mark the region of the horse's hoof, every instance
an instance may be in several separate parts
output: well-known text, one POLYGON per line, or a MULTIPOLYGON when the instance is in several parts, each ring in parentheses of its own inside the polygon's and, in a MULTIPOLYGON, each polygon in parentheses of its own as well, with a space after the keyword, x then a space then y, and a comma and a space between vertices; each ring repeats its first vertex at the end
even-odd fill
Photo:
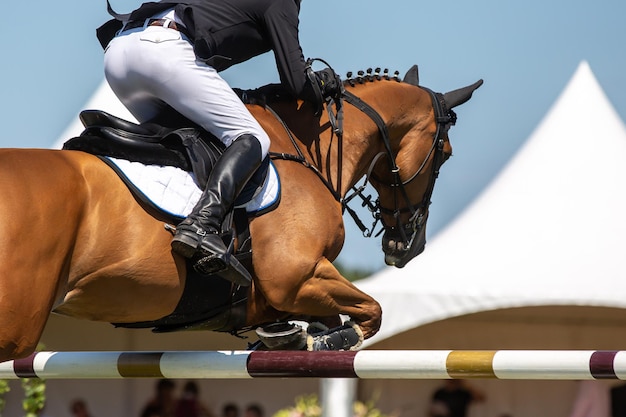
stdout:
POLYGON ((265 347, 269 350, 303 350, 307 342, 307 335, 304 329, 299 325, 286 322, 282 322, 278 323, 273 323, 256 329, 256 333, 265 347))
POLYGON ((324 330, 320 332, 314 332, 307 337, 307 350, 312 351, 322 351, 357 350, 361 345, 364 339, 363 334, 359 326, 350 321, 339 327, 328 330, 324 330))

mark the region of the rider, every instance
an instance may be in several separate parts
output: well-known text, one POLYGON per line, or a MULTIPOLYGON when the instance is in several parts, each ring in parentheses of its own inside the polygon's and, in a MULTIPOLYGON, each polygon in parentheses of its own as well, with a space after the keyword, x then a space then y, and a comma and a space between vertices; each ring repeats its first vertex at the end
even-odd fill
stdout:
MULTIPOLYGON (((104 62, 106 79, 114 92, 140 123, 151 120, 168 105, 217 137, 227 148, 214 167, 202 196, 190 215, 178 226, 171 244, 173 251, 187 258, 202 258, 198 264, 206 274, 222 271, 230 267, 240 272, 241 265, 230 255, 219 234, 222 221, 242 189, 269 152, 270 138, 218 72, 272 49, 282 84, 293 96, 310 102, 319 111, 325 98, 334 96, 340 90, 340 81, 330 69, 314 72, 305 64, 298 36, 300 0, 195 0, 146 2, 129 15, 119 15, 108 6, 109 13, 115 17, 98 29, 98 37, 105 50, 104 62)), ((227 278, 237 282, 240 278, 227 278)))

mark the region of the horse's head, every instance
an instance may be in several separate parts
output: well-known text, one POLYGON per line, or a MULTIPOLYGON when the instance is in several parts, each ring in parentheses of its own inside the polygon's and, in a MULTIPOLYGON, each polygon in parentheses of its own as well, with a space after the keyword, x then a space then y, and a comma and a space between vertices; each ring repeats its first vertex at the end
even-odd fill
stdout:
POLYGON ((386 263, 401 268, 424 250, 426 239, 426 226, 432 194, 441 165, 448 159, 452 152, 447 130, 456 123, 456 115, 452 109, 470 99, 474 90, 482 85, 482 80, 466 87, 443 94, 436 93, 419 85, 416 65, 409 70, 402 82, 416 86, 411 93, 423 96, 416 101, 416 108, 404 109, 402 115, 397 123, 386 128, 389 136, 383 156, 380 161, 373 163, 373 171, 369 178, 379 194, 379 205, 380 215, 384 228, 382 243, 386 263))

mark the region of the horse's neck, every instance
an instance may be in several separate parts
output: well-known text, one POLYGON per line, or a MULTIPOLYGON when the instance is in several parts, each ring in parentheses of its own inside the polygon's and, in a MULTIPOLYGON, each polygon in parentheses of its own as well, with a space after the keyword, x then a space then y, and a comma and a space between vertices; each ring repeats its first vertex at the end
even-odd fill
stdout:
MULTIPOLYGON (((319 140, 326 143, 325 148, 330 150, 332 156, 337 155, 337 150, 342 147, 341 158, 335 157, 329 158, 327 164, 331 167, 329 171, 331 175, 341 171, 342 196, 346 193, 356 182, 366 174, 377 154, 385 151, 385 145, 381 136, 381 126, 374 121, 371 117, 345 100, 343 104, 344 113, 343 140, 340 144, 336 138, 332 139, 329 134, 321 135, 319 140)), ((401 119, 405 118, 406 109, 410 109, 415 103, 408 103, 415 98, 405 94, 395 94, 396 90, 402 91, 400 84, 396 81, 383 80, 370 82, 348 89, 355 95, 374 110, 381 118, 385 128, 391 133, 388 138, 390 146, 395 150, 398 145, 397 141, 402 137, 406 128, 400 127, 401 119)))
MULTIPOLYGON (((305 107, 300 109, 293 103, 278 103, 273 107, 291 130, 293 139, 308 161, 314 165, 335 190, 342 196, 366 173, 374 156, 385 149, 381 140, 379 128, 370 117, 352 105, 344 101, 343 106, 344 117, 343 133, 340 137, 334 132, 326 110, 322 114, 321 120, 315 119, 305 107)), ((407 105, 400 101, 405 99, 400 95, 399 100, 387 100, 381 97, 381 92, 388 92, 393 84, 399 84, 395 81, 376 81, 351 89, 356 95, 375 109, 382 117, 387 126, 393 125, 400 108, 407 105)), ((273 139, 272 146, 273 150, 292 154, 297 151, 288 135, 285 134, 273 139)))

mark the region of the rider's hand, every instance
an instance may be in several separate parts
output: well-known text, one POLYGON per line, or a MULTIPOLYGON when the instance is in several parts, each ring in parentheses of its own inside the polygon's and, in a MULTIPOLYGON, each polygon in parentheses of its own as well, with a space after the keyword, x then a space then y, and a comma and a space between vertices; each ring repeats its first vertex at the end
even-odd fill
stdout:
POLYGON ((334 71, 329 68, 314 72, 308 62, 306 69, 307 82, 303 96, 305 100, 310 101, 313 105, 315 115, 319 116, 328 98, 339 99, 342 93, 343 87, 340 77, 334 71))
POLYGON ((324 98, 337 98, 340 96, 342 89, 342 82, 339 76, 332 70, 326 67, 325 69, 315 72, 315 74, 320 86, 320 89, 324 98))

